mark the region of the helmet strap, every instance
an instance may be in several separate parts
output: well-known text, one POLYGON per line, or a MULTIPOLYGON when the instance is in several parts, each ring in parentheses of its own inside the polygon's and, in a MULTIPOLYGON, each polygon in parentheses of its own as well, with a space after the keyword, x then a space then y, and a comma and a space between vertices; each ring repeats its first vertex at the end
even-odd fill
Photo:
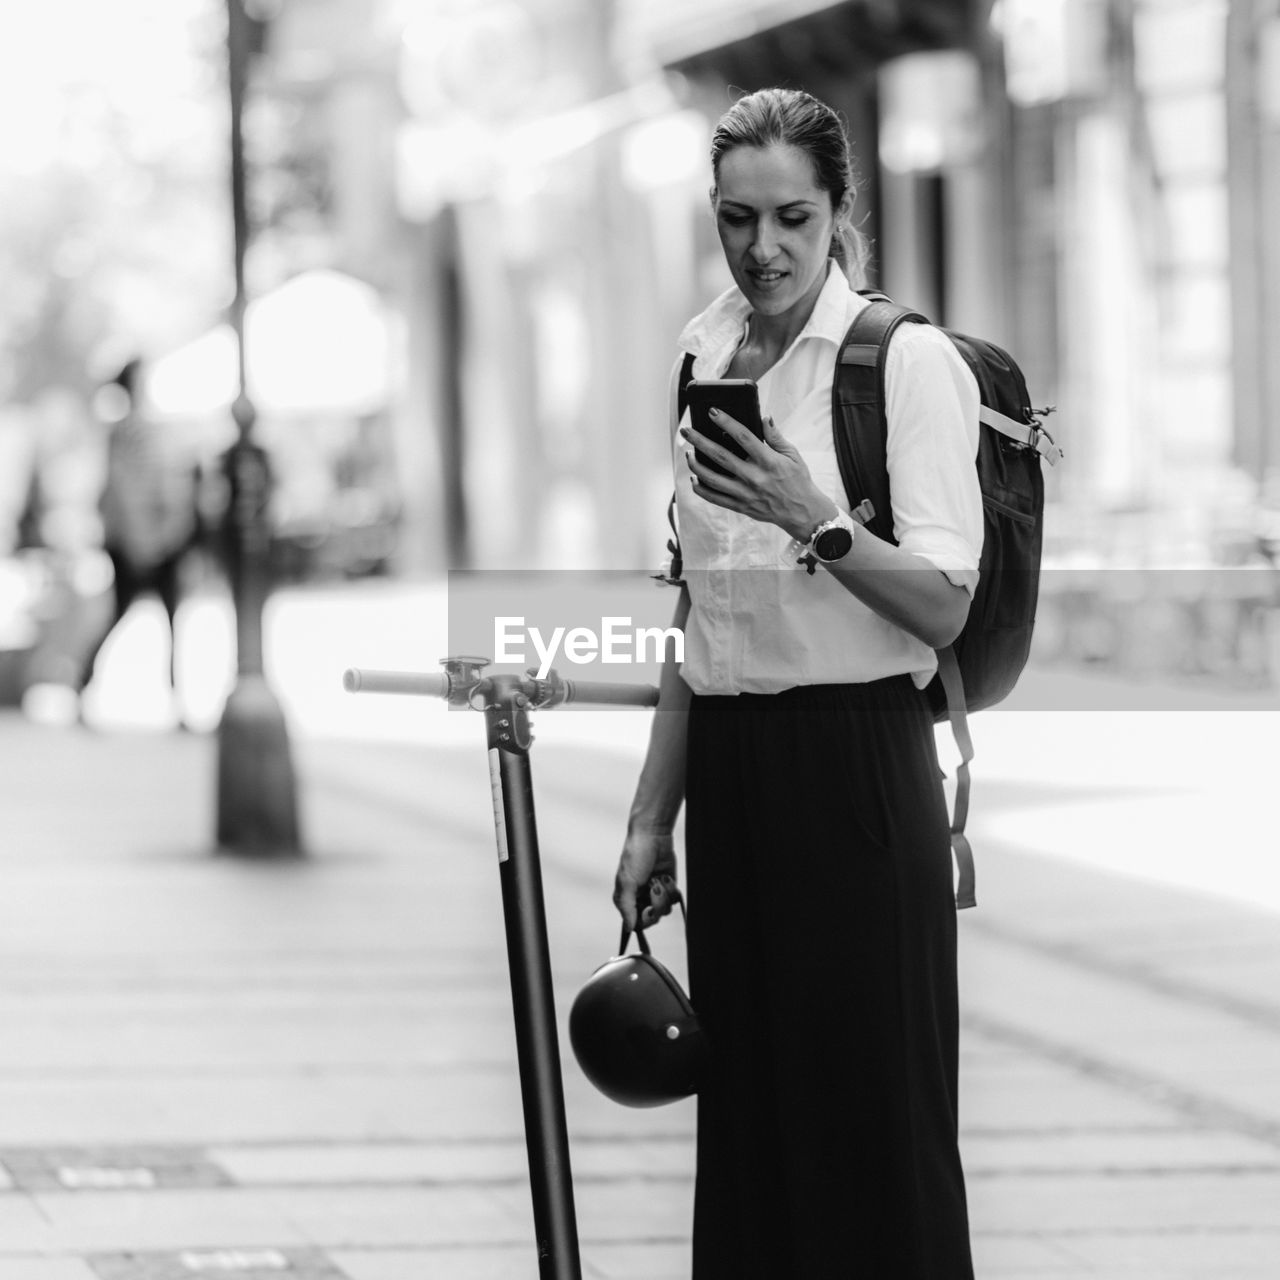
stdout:
MULTIPOLYGON (((641 955, 651 955, 651 947, 646 937, 644 928, 638 925, 634 931, 641 955)), ((632 933, 625 923, 622 925, 618 956, 626 955, 632 933)), ((687 931, 687 912, 682 894, 677 894, 675 901, 680 908, 685 926, 687 931)))

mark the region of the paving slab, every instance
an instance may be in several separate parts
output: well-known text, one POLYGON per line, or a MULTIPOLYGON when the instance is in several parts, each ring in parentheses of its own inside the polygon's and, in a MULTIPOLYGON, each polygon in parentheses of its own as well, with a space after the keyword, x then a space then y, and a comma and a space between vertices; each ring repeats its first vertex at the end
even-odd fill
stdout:
MULTIPOLYGON (((488 1141, 471 1138, 453 1142, 364 1144, 301 1144, 210 1149, 204 1156, 241 1186, 317 1184, 322 1185, 492 1182, 525 1183, 528 1177, 528 1157, 524 1138, 488 1141)), ((693 1135, 672 1135, 664 1138, 594 1139, 579 1134, 570 1154, 575 1180, 645 1176, 691 1179, 694 1163, 693 1135)))
POLYGON ((1083 1232, 1158 1233, 1169 1229, 1207 1231, 1280 1231, 1280 1171, 1239 1171, 1226 1176, 1196 1173, 1170 1173, 1069 1177, 1053 1174, 1038 1176, 1006 1175, 975 1179, 969 1189, 971 1220, 983 1230, 1007 1233, 1029 1226, 1047 1238, 1067 1238, 1083 1232))
POLYGON ((1280 1152, 1273 1144, 1231 1133, 1170 1127, 1166 1129, 1109 1129, 1044 1131, 1034 1134, 1005 1133, 998 1135, 967 1133, 963 1145, 966 1177, 1035 1175, 1049 1173, 1073 1173, 1081 1176, 1144 1172, 1215 1172, 1225 1176, 1238 1171, 1259 1172, 1280 1171, 1280 1152))
POLYGON ((10 1259, 13 1254, 32 1255, 47 1255, 75 1252, 68 1248, 53 1225, 30 1198, 19 1194, 0 1195, 0 1258, 10 1259))
MULTIPOLYGON (((468 1248, 427 1249, 414 1251, 393 1250, 382 1253, 336 1251, 331 1255, 351 1280, 495 1280, 535 1280, 538 1274, 537 1254, 531 1244, 500 1246, 479 1244, 468 1248)), ((688 1246, 684 1243, 610 1243, 586 1240, 579 1251, 584 1280, 689 1280, 688 1246)))
POLYGON ((232 1189, 155 1190, 147 1191, 122 1190, 32 1194, 29 1202, 39 1211, 63 1250, 83 1254, 174 1251, 188 1249, 299 1247, 316 1244, 290 1220, 281 1203, 270 1196, 255 1196, 232 1189))
POLYGON ((375 1251, 336 1250, 330 1255, 351 1280, 469 1280, 522 1280, 526 1276, 533 1280, 539 1273, 535 1246, 530 1242, 504 1245, 478 1242, 471 1246, 414 1249, 391 1249, 375 1251))
POLYGON ((1089 1234, 1071 1237, 1065 1245, 1093 1272, 1123 1274, 1134 1277, 1195 1277, 1199 1280, 1213 1280, 1224 1275, 1244 1277, 1273 1277, 1280 1273, 1280 1231, 1256 1228, 1207 1230, 1193 1227, 1142 1234, 1126 1232, 1089 1234))
POLYGON ((424 1079, 414 1073, 362 1072, 314 1075, 286 1072, 224 1077, 168 1075, 137 1078, 122 1077, 39 1080, 0 1079, 0 1111, 5 1145, 168 1143, 212 1144, 251 1140, 275 1141, 303 1135, 328 1140, 418 1137, 503 1136, 521 1132, 522 1116, 518 1091, 505 1071, 460 1070, 424 1079))
POLYGON ((198 1148, 175 1146, 134 1146, 123 1147, 11 1148, 0 1149, 0 1159, 15 1185, 26 1191, 59 1190, 107 1190, 226 1186, 231 1182, 226 1172, 198 1148))
MULTIPOLYGON (((1010 1062, 991 1068, 972 1068, 961 1078, 960 1119, 962 1145, 969 1131, 1037 1131, 1064 1124, 1074 1127, 1102 1128, 1165 1127, 1171 1119, 1166 1103, 1118 1087, 1112 1079, 1091 1077, 1074 1070, 1070 1064, 1025 1052, 1010 1062)), ((976 1034, 967 1023, 965 1030, 976 1034)))
POLYGON ((1062 1280, 1064 1274, 1081 1266, 1081 1258, 1072 1255, 1055 1242, 1032 1235, 1020 1236, 1010 1235, 1004 1236, 977 1229, 973 1234, 971 1243, 975 1274, 985 1280, 991 1277, 1007 1277, 1022 1280, 1043 1276, 1048 1280, 1062 1280))
POLYGON ((41 1257, 28 1255, 19 1257, 0 1257, 0 1280, 98 1280, 87 1261, 80 1258, 41 1257))
POLYGON ((639 1246, 633 1243, 605 1244, 588 1240, 583 1253, 584 1278, 591 1280, 689 1280, 689 1245, 683 1241, 668 1243, 648 1241, 639 1246))
POLYGON ((189 1280, 193 1276, 231 1277, 235 1280, 348 1280, 330 1258, 316 1250, 238 1247, 214 1249, 188 1249, 173 1251, 131 1251, 113 1254, 96 1254, 89 1259, 95 1275, 101 1280, 189 1280))

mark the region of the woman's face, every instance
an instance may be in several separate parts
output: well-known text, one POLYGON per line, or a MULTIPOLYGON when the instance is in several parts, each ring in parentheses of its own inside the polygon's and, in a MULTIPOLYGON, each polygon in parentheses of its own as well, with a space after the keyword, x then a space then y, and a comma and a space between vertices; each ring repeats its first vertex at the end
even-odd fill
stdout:
POLYGON ((798 311, 806 319, 825 282, 831 241, 837 218, 847 217, 852 198, 847 191, 834 211, 830 194, 817 186, 814 166, 806 153, 792 145, 778 144, 763 148, 738 146, 721 156, 714 206, 718 233, 732 276, 756 313, 777 318, 798 311))

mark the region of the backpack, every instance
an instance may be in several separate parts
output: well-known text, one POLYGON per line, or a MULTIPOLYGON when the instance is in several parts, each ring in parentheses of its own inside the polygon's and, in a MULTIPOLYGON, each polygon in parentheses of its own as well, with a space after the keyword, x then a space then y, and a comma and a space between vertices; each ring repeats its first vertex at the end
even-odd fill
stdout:
MULTIPOLYGON (((1044 488, 1040 461, 1054 465, 1063 454, 1039 420, 1052 409, 1033 411, 1022 372, 1007 352, 986 341, 942 328, 973 372, 980 392, 980 432, 976 462, 985 518, 979 582, 963 629, 953 643, 938 651, 938 672, 925 690, 935 722, 948 718, 960 753, 950 839, 958 867, 957 908, 975 906, 975 877, 971 846, 965 834, 973 750, 966 714, 995 704, 1011 691, 1028 658, 1036 608, 1043 533, 1044 488)), ((854 319, 841 345, 833 384, 832 415, 835 450, 852 517, 884 540, 894 544, 886 455, 885 368, 889 339, 901 323, 928 323, 921 314, 895 304, 880 292, 863 290, 870 304, 854 319)), ((685 385, 692 376, 693 356, 686 356, 677 379, 677 419, 684 414, 685 385)), ((672 577, 680 577, 679 541, 672 543, 672 577)))

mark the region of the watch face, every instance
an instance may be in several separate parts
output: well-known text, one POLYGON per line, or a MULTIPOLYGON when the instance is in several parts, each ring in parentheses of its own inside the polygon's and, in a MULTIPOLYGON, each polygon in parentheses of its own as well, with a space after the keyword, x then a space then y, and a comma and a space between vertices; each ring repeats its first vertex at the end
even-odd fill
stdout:
POLYGON ((852 546, 853 534, 846 528, 838 526, 824 531, 815 539, 813 546, 816 557, 825 562, 837 561, 846 555, 852 546))

